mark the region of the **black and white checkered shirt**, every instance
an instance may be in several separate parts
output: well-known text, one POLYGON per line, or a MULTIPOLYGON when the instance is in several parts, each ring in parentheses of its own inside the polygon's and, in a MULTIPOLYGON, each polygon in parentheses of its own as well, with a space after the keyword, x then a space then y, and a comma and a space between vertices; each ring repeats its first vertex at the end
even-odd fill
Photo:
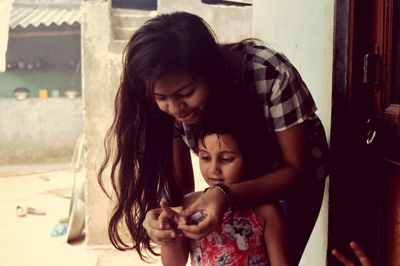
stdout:
MULTIPOLYGON (((264 46, 250 42, 242 44, 245 70, 245 79, 249 89, 254 89, 264 108, 264 114, 271 131, 283 131, 296 125, 306 122, 308 129, 308 147, 310 147, 309 156, 309 178, 316 178, 321 179, 327 176, 328 172, 328 149, 324 130, 320 120, 315 113, 317 109, 313 99, 307 87, 298 72, 295 68, 284 55, 264 46)), ((183 124, 177 121, 175 126, 177 134, 181 135, 186 144, 193 150, 197 150, 194 141, 194 133, 195 127, 183 124)))

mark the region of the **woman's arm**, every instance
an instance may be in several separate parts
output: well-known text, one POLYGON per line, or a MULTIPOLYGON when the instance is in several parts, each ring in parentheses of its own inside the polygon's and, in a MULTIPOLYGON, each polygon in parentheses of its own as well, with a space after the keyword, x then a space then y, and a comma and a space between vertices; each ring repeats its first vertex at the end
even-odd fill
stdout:
MULTIPOLYGON (((192 167, 190 153, 189 149, 180 137, 176 137, 173 141, 173 155, 175 171, 179 180, 183 195, 185 195, 190 192, 194 191, 194 180, 192 167)), ((174 240, 178 233, 170 226, 168 222, 161 223, 158 219, 162 211, 159 207, 158 209, 154 209, 147 212, 143 225, 147 233, 153 242, 161 246, 166 244, 174 240)))
MULTIPOLYGON (((184 236, 178 235, 175 239, 167 244, 161 246, 161 261, 164 266, 185 266, 187 262, 189 250, 189 240, 184 236)), ((182 209, 182 207, 172 209, 166 202, 161 202, 160 205, 163 211, 160 215, 158 219, 161 223, 164 223, 163 220, 168 220, 168 223, 175 227, 180 221, 180 217, 176 211, 182 209)))
MULTIPOLYGON (((302 123, 286 130, 276 133, 277 139, 280 146, 283 158, 283 166, 258 178, 234 184, 225 185, 229 187, 233 194, 235 199, 235 205, 248 206, 267 202, 279 198, 299 181, 304 171, 306 164, 306 133, 305 124, 302 123)), ((229 204, 223 193, 218 189, 211 189, 205 193, 193 204, 184 210, 182 214, 186 216, 191 215, 199 210, 203 210, 207 215, 205 219, 197 225, 185 225, 179 226, 181 230, 185 231, 185 235, 193 239, 199 239, 215 229, 221 222, 224 214, 229 204)))
POLYGON ((236 204, 246 206, 260 203, 264 203, 272 199, 279 198, 282 194, 286 192, 299 181, 304 173, 305 167, 307 163, 306 160, 306 148, 306 128, 305 123, 302 123, 283 131, 276 132, 276 136, 282 153, 283 161, 283 166, 267 174, 258 178, 239 183, 228 185, 236 199, 236 204))

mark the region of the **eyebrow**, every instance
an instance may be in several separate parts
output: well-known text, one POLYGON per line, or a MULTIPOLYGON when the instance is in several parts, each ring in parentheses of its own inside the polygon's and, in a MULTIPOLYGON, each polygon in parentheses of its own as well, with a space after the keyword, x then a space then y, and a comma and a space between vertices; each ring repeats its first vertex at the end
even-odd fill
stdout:
POLYGON ((221 152, 220 150, 220 153, 225 154, 236 155, 237 153, 233 151, 226 150, 222 150, 221 152))
MULTIPOLYGON (((238 154, 234 151, 226 150, 222 150, 218 152, 221 154, 226 154, 234 155, 238 154)), ((209 153, 207 150, 203 149, 198 149, 200 150, 197 152, 201 153, 199 152, 204 152, 209 153)))
MULTIPOLYGON (((191 81, 188 83, 179 88, 174 92, 170 95, 175 95, 182 91, 183 90, 191 86, 196 82, 192 80, 193 81, 191 81)), ((153 91, 153 95, 158 96, 165 96, 167 95, 155 93, 153 91)))

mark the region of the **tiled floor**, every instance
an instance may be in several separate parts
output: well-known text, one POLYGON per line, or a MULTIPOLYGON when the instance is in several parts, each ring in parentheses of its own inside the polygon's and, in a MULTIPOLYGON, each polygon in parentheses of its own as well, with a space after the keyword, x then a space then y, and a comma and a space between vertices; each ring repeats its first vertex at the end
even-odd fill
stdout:
MULTIPOLYGON (((61 219, 68 217, 70 202, 71 190, 74 178, 74 174, 68 170, 68 165, 59 165, 57 166, 19 166, 0 167, 0 210, 1 214, 0 243, 1 248, 0 257, 0 264, 10 266, 64 266, 75 265, 84 266, 107 265, 113 266, 124 265, 149 265, 142 262, 134 252, 120 252, 110 246, 100 247, 88 247, 83 240, 72 245, 67 243, 67 235, 52 237, 51 232, 61 219), (24 217, 18 217, 15 212, 17 206, 38 208, 45 211, 47 215, 40 215, 28 214, 24 217)), ((150 265, 162 265, 158 262, 150 265)))

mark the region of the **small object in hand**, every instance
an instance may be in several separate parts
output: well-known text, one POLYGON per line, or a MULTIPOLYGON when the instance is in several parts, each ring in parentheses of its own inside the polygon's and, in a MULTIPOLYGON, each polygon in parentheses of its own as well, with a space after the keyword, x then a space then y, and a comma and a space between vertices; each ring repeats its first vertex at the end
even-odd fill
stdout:
POLYGON ((190 225, 194 225, 198 224, 203 217, 203 213, 200 211, 197 212, 192 215, 191 216, 189 222, 190 225))

